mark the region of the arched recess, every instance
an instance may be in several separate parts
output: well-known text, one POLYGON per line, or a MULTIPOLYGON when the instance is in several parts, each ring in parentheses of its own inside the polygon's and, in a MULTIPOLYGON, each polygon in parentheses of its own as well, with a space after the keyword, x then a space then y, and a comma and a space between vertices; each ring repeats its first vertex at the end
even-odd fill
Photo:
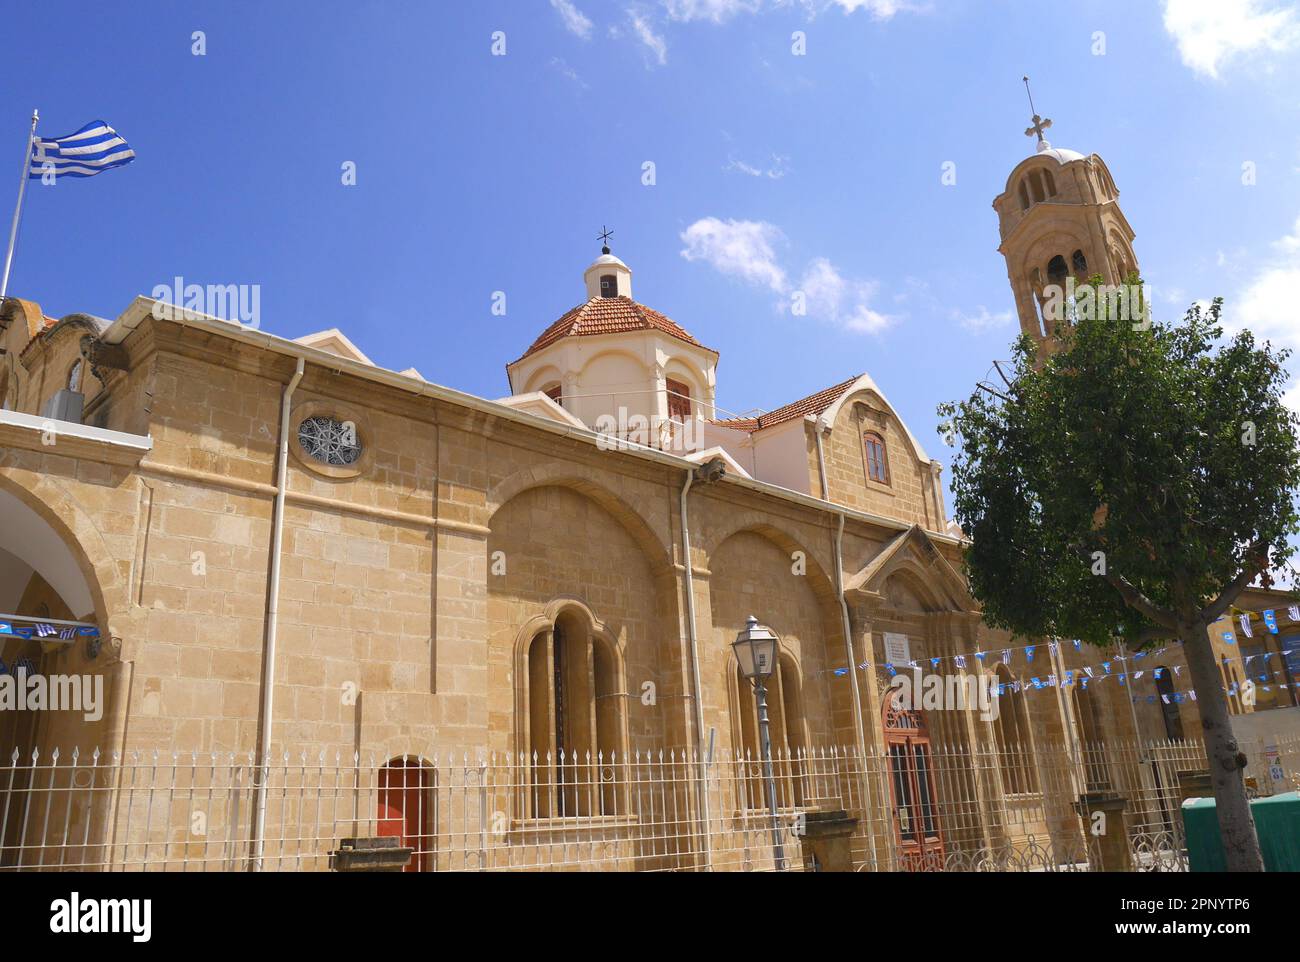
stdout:
MULTIPOLYGON (((798 652, 778 642, 777 668, 764 684, 768 711, 771 753, 778 809, 790 809, 804 805, 806 793, 804 765, 809 742, 809 729, 803 701, 803 672, 798 652)), ((739 786, 741 807, 747 809, 767 808, 766 791, 761 780, 761 744, 758 726, 756 691, 752 682, 741 675, 738 662, 733 652, 728 655, 726 672, 732 743, 736 756, 744 761, 744 779, 739 786)))
MULTIPOLYGON (((771 520, 758 520, 763 516, 755 514, 741 519, 731 527, 708 530, 703 537, 696 540, 695 547, 705 555, 707 568, 712 569, 714 557, 725 543, 740 534, 755 533, 770 541, 789 556, 792 570, 799 561, 808 583, 818 598, 837 604, 835 588, 829 572, 818 559, 818 552, 808 547, 798 536, 771 520)), ((829 533, 826 541, 829 548, 829 533)))
POLYGON ((553 365, 547 365, 531 374, 521 393, 527 393, 544 390, 549 385, 563 382, 563 372, 557 367, 553 365))
MULTIPOLYGON (((0 476, 0 613, 36 618, 94 622, 104 640, 113 636, 110 599, 124 599, 117 562, 110 557, 95 525, 50 476, 35 477, 36 494, 10 477, 0 476)), ((81 686, 82 710, 40 711, 32 710, 0 711, 0 747, 6 755, 15 748, 28 764, 35 749, 48 759, 56 747, 66 756, 78 746, 84 754, 97 747, 106 752, 114 750, 119 694, 112 683, 123 676, 112 672, 111 649, 106 643, 98 653, 89 652, 85 637, 57 643, 0 634, 0 656, 14 675, 21 665, 28 673, 103 676, 103 681, 81 686)), ((41 858, 38 847, 67 841, 57 833, 66 825, 72 825, 74 837, 89 838, 92 816, 88 807, 74 805, 69 795, 55 791, 46 798, 47 816, 39 823, 10 819, 0 838, 0 865, 10 865, 26 845, 28 859, 41 858)), ((35 784, 34 768, 23 769, 21 765, 0 788, 0 811, 14 812, 35 784)))
POLYGON ((489 671, 513 692, 493 720, 491 738, 498 749, 526 755, 577 751, 605 757, 687 744, 690 703, 686 695, 687 670, 676 571, 665 548, 646 522, 623 501, 595 482, 570 476, 571 465, 562 473, 543 467, 518 474, 492 492, 505 500, 493 510, 486 547, 491 574, 488 579, 489 671), (560 727, 528 697, 529 686, 558 701, 566 692, 538 681, 543 674, 555 678, 557 657, 576 667, 580 659, 590 675, 571 682, 576 697, 590 698, 600 710, 581 739, 553 739, 560 727), (640 694, 649 682, 655 697, 646 701, 626 695, 629 684, 640 694), (529 652, 540 636, 551 646, 549 657, 529 652), (531 733, 544 722, 553 735, 538 743, 531 733), (573 638, 583 639, 580 648, 572 648, 573 638))
POLYGON ((116 558, 110 554, 93 520, 66 494, 58 483, 47 476, 38 477, 32 491, 4 475, 0 475, 0 516, 5 522, 0 528, 0 550, 20 560, 46 581, 65 602, 75 619, 95 621, 106 638, 112 633, 112 617, 116 612, 108 600, 123 601, 126 596, 125 581, 116 558), (88 536, 83 539, 74 534, 74 530, 88 536))
POLYGON ((807 547, 783 530, 769 523, 748 523, 708 541, 710 629, 702 632, 701 676, 706 713, 705 726, 715 725, 731 735, 732 750, 743 752, 747 744, 758 744, 746 738, 742 725, 752 709, 752 699, 741 695, 735 658, 730 645, 748 615, 753 614, 781 638, 781 677, 768 702, 773 719, 792 710, 799 718, 787 747, 792 751, 852 743, 852 704, 848 679, 833 672, 846 664, 841 613, 831 579, 807 547))
POLYGON ((488 526, 504 506, 519 495, 533 488, 548 486, 568 488, 589 498, 613 516, 642 549, 656 575, 671 574, 672 568, 671 552, 647 521, 629 504, 613 491, 590 478, 576 474, 572 465, 552 462, 519 471, 499 481, 488 490, 486 498, 489 515, 488 526))

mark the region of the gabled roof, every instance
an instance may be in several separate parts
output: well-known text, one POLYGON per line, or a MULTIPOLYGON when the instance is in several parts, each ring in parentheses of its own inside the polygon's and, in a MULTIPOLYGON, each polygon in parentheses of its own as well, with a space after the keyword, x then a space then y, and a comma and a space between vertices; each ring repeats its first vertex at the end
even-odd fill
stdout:
POLYGON ((931 601, 942 609, 961 611, 976 611, 979 605, 970 594, 968 585, 958 572, 936 548, 930 535, 918 524, 914 524, 906 531, 901 533, 884 546, 871 561, 847 581, 844 587, 845 592, 861 592, 871 595, 878 595, 882 592, 886 579, 899 568, 906 568, 925 573, 926 588, 933 594, 931 601))
POLYGON ((356 361, 373 366, 373 362, 337 328, 331 328, 295 339, 296 343, 315 348, 347 359, 356 361))
POLYGON ((810 415, 819 415, 825 412, 851 388, 863 375, 858 374, 840 383, 809 396, 753 418, 738 418, 715 420, 711 422, 720 426, 750 433, 769 428, 788 421, 810 415))
POLYGON ((567 312, 545 330, 519 359, 520 360, 569 336, 585 336, 620 333, 644 330, 656 330, 713 353, 718 353, 701 344, 688 332, 665 315, 637 302, 626 296, 611 297, 594 297, 567 312))

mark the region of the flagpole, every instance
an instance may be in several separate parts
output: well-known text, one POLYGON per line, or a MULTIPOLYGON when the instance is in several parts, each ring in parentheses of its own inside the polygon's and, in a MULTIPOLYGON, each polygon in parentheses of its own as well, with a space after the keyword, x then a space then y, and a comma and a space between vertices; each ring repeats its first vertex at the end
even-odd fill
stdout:
POLYGON ((7 251, 4 263, 3 276, 0 280, 0 305, 5 298, 21 215, 23 200, 31 166, 32 146, 35 139, 35 133, 39 116, 38 111, 34 108, 31 129, 26 146, 17 202, 12 222, 7 251))

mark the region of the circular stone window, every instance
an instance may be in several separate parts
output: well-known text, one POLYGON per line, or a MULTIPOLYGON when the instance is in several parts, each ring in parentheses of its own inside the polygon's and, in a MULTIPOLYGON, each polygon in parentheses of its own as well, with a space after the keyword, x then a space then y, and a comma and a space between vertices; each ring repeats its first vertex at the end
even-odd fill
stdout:
POLYGON ((313 460, 332 467, 350 467, 356 464, 362 455, 362 448, 355 423, 350 421, 340 421, 332 416, 309 416, 301 422, 298 429, 298 440, 304 452, 313 460))

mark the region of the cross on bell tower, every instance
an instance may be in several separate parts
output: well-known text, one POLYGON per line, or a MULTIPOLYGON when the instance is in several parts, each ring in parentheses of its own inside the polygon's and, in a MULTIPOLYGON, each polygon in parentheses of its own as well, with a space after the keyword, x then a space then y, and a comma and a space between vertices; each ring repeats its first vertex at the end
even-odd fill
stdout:
POLYGON ((609 255, 611 251, 608 245, 608 241, 614 232, 602 225, 602 232, 597 236, 602 242, 602 254, 609 255))
POLYGON ((1028 76, 1022 77, 1030 103, 1033 123, 1025 132, 1026 136, 1037 136, 1038 146, 1040 152, 1051 148, 1044 136, 1044 132, 1052 126, 1052 120, 1042 118, 1036 111, 1032 98, 1028 76))

